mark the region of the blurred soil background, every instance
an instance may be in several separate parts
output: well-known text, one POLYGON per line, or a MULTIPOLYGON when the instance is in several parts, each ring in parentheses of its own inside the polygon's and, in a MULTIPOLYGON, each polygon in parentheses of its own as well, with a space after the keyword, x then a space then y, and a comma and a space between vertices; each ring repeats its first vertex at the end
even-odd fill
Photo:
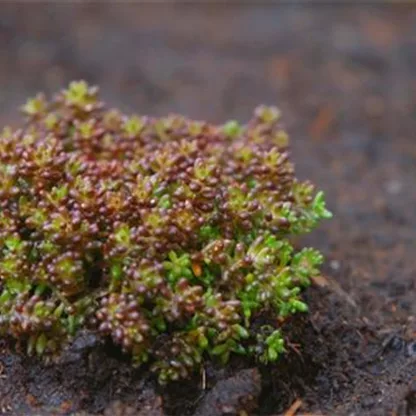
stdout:
POLYGON ((290 347, 287 358, 273 370, 256 369, 251 365, 237 361, 225 370, 207 368, 207 390, 201 390, 199 378, 164 391, 155 388, 152 380, 105 350, 81 352, 57 367, 48 368, 27 359, 2 342, 0 352, 0 413, 15 415, 37 414, 176 415, 246 414, 290 415, 312 413, 330 415, 416 415, 416 10, 411 4, 381 5, 277 4, 261 5, 213 4, 87 3, 49 3, 0 2, 0 120, 2 125, 19 123, 18 107, 30 96, 42 91, 53 93, 77 78, 99 85, 106 101, 127 111, 159 116, 172 112, 220 123, 228 119, 247 120, 258 103, 275 104, 282 110, 291 141, 299 178, 309 178, 325 191, 334 217, 302 242, 320 248, 328 259, 322 277, 306 294, 312 312, 296 323, 297 343, 290 347))

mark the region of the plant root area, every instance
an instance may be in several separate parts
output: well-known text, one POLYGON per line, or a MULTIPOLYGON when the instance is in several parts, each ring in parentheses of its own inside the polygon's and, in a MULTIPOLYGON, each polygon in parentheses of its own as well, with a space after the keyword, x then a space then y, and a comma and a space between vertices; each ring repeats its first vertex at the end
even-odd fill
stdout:
POLYGON ((4 339, 0 341, 0 414, 11 415, 236 415, 378 415, 405 416, 416 415, 416 77, 416 8, 408 4, 375 6, 343 5, 253 5, 121 4, 90 3, 1 5, 0 123, 18 124, 17 106, 38 91, 52 92, 67 85, 70 80, 83 78, 100 86, 107 101, 126 110, 155 116, 173 112, 220 123, 231 118, 246 121, 255 105, 262 103, 279 105, 292 141, 293 156, 300 179, 309 178, 325 191, 334 218, 298 243, 319 248, 327 258, 322 274, 304 294, 311 311, 287 323, 287 332, 292 334, 286 353, 277 365, 265 368, 236 357, 224 368, 205 362, 204 371, 191 380, 160 388, 146 369, 133 369, 114 346, 98 344, 94 334, 81 333, 56 365, 45 365, 36 359, 25 357, 20 348, 4 339))

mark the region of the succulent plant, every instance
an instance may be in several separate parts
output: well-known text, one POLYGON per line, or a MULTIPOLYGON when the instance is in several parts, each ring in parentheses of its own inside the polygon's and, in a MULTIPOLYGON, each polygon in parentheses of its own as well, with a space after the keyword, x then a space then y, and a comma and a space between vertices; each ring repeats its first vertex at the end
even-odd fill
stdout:
POLYGON ((279 111, 273 107, 258 107, 246 126, 234 121, 218 126, 173 115, 158 119, 141 116, 126 116, 115 110, 107 109, 98 97, 98 89, 81 82, 73 82, 49 102, 40 94, 22 107, 27 119, 23 127, 15 130, 6 127, 0 137, 0 333, 8 334, 26 346, 28 353, 54 360, 79 330, 87 328, 109 338, 131 356, 134 366, 148 361, 162 383, 188 377, 210 357, 226 363, 231 354, 248 354, 265 363, 276 361, 283 351, 285 335, 281 325, 290 315, 308 310, 300 294, 318 272, 323 256, 314 249, 295 250, 291 242, 292 235, 310 232, 320 220, 332 216, 326 209, 323 192, 316 192, 311 183, 297 180, 289 157, 288 137, 282 127, 279 111), (254 319, 266 313, 274 324, 258 334, 251 325, 254 319))

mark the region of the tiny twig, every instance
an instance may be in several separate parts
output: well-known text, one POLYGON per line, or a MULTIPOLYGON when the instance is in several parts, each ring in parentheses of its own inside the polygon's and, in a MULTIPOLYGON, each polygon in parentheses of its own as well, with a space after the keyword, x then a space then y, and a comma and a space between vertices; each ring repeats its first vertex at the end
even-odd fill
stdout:
POLYGON ((201 375, 202 377, 202 390, 206 390, 206 372, 204 367, 202 365, 202 371, 201 369, 202 373, 201 375))
POLYGON ((284 414, 284 416, 294 416, 299 408, 303 405, 302 400, 298 398, 298 399, 295 400, 289 408, 284 414))

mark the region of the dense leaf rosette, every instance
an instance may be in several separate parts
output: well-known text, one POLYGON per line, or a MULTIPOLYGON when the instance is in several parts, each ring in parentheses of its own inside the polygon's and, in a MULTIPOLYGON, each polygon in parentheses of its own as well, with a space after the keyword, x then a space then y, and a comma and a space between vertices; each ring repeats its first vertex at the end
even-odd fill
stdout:
POLYGON ((57 358, 60 351, 80 329, 87 328, 111 339, 132 357, 134 365, 149 361, 162 383, 187 377, 200 366, 203 359, 211 356, 225 363, 232 353, 254 355, 261 362, 275 361, 284 350, 284 335, 280 327, 285 317, 308 308, 300 297, 301 291, 318 272, 322 258, 318 251, 308 248, 296 252, 290 241, 291 235, 308 232, 331 214, 326 210, 322 192, 316 192, 310 183, 297 181, 288 152, 288 136, 282 128, 278 109, 260 106, 249 123, 243 126, 234 121, 218 126, 173 115, 160 119, 138 116, 127 117, 116 110, 107 110, 98 98, 96 89, 81 81, 73 83, 49 103, 42 95, 28 101, 23 110, 27 117, 26 126, 17 130, 5 129, 0 138, 0 331, 25 343, 28 353, 57 358), (250 326, 263 313, 275 324, 255 331, 250 326))

